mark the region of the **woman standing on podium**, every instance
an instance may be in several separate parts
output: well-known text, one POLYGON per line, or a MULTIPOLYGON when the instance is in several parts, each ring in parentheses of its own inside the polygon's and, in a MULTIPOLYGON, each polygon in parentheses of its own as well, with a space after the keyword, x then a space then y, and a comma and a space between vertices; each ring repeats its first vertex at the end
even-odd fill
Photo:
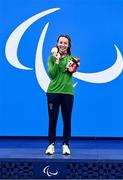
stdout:
POLYGON ((71 40, 69 36, 67 35, 60 35, 57 40, 57 47, 52 49, 52 54, 48 59, 48 73, 51 79, 50 83, 47 90, 48 113, 49 115, 49 130, 48 134, 49 140, 49 145, 46 151, 44 152, 48 155, 50 155, 54 154, 55 150, 56 132, 57 121, 58 119, 59 109, 61 106, 61 110, 63 121, 63 137, 62 154, 67 155, 71 154, 70 153, 69 140, 71 136, 71 119, 73 104, 74 97, 74 93, 72 79, 72 75, 76 70, 76 69, 79 64, 79 59, 74 56, 71 56, 71 40))

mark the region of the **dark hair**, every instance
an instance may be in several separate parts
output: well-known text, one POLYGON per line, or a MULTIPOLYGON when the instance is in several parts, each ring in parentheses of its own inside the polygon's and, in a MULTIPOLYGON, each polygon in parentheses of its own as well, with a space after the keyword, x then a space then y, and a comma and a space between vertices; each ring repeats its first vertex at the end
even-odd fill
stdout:
POLYGON ((69 46, 67 50, 67 52, 70 56, 71 54, 71 49, 70 51, 71 45, 71 37, 70 39, 69 35, 61 34, 57 39, 57 44, 58 42, 60 38, 60 37, 64 37, 68 39, 69 46))

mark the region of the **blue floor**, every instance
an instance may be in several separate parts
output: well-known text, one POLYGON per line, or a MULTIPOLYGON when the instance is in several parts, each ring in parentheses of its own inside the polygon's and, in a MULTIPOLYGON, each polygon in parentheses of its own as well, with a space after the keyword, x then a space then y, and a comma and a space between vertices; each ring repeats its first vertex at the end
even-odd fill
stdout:
POLYGON ((70 144, 71 150, 71 155, 67 156, 62 155, 62 141, 58 140, 56 143, 55 150, 55 154, 51 156, 45 155, 45 150, 47 147, 48 143, 46 140, 32 139, 0 139, 0 159, 4 158, 24 158, 29 159, 31 158, 43 160, 44 159, 67 160, 79 159, 88 160, 88 159, 93 160, 123 160, 123 140, 71 140, 70 144))

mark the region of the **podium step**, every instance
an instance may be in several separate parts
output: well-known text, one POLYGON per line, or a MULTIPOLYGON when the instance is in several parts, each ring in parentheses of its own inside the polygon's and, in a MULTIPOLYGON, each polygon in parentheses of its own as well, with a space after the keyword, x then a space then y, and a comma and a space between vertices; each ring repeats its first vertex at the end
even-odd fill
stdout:
POLYGON ((45 151, 47 147, 47 141, 19 141, 15 141, 1 141, 0 148, 0 179, 123 179, 123 141, 97 141, 91 140, 71 141, 70 145, 71 151, 71 155, 62 155, 62 142, 56 143, 55 148, 55 155, 45 155, 45 151))

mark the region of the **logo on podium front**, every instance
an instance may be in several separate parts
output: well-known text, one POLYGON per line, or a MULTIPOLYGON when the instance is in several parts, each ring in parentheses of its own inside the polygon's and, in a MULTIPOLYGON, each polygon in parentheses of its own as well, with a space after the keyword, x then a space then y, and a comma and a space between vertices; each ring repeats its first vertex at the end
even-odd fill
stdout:
POLYGON ((58 174, 58 170, 57 170, 54 172, 51 170, 49 165, 45 167, 44 166, 43 173, 46 174, 48 177, 55 176, 58 174))

